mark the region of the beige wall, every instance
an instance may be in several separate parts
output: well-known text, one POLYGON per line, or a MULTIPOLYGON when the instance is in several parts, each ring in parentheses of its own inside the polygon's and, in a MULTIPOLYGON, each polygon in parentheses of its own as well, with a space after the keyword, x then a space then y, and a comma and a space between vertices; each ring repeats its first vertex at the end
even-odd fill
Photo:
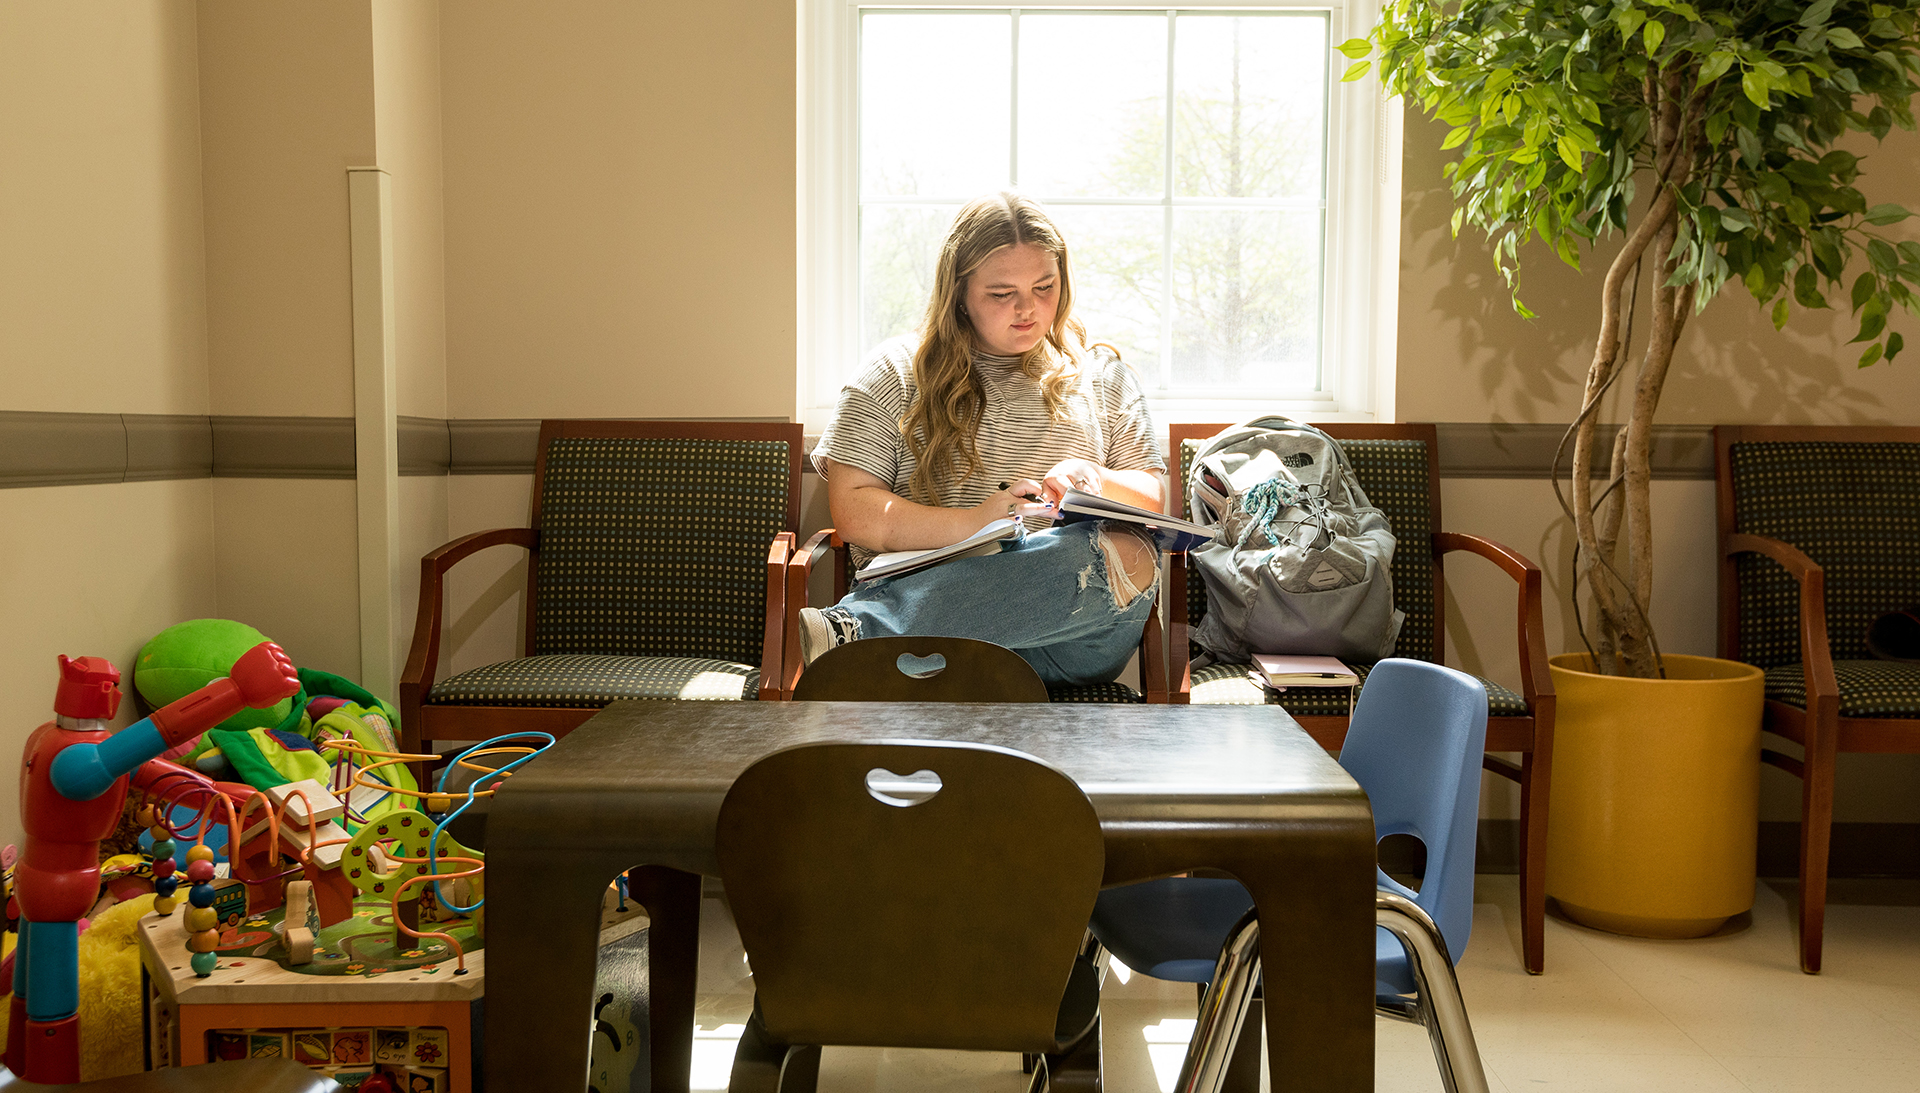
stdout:
MULTIPOLYGON (((0 7, 0 250, 0 410, 204 414, 208 412, 195 14, 190 0, 59 3, 5 0, 0 7)), ((216 613, 210 480, 0 490, 0 726, 0 757, 15 762, 33 729, 51 717, 58 654, 107 656, 129 677, 140 644, 168 624, 216 613)), ((10 769, 0 780, 0 843, 19 842, 17 782, 10 769)), ((117 722, 133 720, 135 704, 126 702, 117 722)))
POLYGON ((376 162, 371 14, 369 3, 258 4, 248 0, 202 0, 199 6, 199 70, 207 261, 206 299, 214 413, 348 417, 353 412, 352 341, 346 168, 376 162))
POLYGON ((795 7, 789 0, 731 0, 677 5, 601 0, 535 5, 509 0, 462 0, 442 12, 449 404, 453 417, 710 416, 791 418, 796 404, 795 7))
MULTIPOLYGON (((1575 413, 1598 319, 1597 282, 1618 245, 1616 238, 1582 261, 1586 272, 1575 272, 1537 244, 1523 252, 1523 298, 1539 317, 1530 321, 1517 317, 1481 238, 1466 229, 1457 241, 1448 236, 1452 202, 1440 169, 1450 153, 1438 152, 1445 129, 1409 115, 1406 126, 1397 385, 1398 417, 1411 421, 1564 422, 1575 413)), ((1796 312, 1784 332, 1777 332, 1744 287, 1732 284, 1687 325, 1663 399, 1659 420, 1668 424, 1783 422, 1852 423, 1920 423, 1920 364, 1911 356, 1863 371, 1855 366, 1861 347, 1844 345, 1858 327, 1836 308, 1833 312, 1796 312)), ((1867 156, 1859 185, 1870 203, 1895 200, 1920 209, 1920 135, 1896 130, 1881 149, 1856 149, 1867 156)), ((1920 321, 1900 313, 1889 324, 1913 339, 1920 321)))
POLYGON ((6 381, 0 405, 12 410, 200 414, 208 413, 195 22, 192 4, 162 0, 102 0, 57 4, 34 0, 8 0, 0 4, 0 236, 0 370, 6 381))
POLYGON ((106 657, 121 670, 124 700, 115 723, 123 726, 138 716, 132 685, 135 655, 149 637, 182 620, 216 615, 215 559, 210 536, 213 481, 196 480, 0 490, 0 614, 7 622, 0 630, 0 755, 8 766, 0 782, 0 843, 17 843, 21 837, 15 768, 29 733, 52 717, 58 655, 106 657))

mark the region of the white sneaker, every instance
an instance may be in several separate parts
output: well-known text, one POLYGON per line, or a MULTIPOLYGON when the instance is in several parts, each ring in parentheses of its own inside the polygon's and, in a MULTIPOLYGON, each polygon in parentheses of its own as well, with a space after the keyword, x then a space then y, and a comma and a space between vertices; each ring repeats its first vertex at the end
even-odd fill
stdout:
POLYGON ((799 641, 803 665, 809 665, 822 654, 836 645, 836 632, 821 610, 809 607, 799 609, 799 641))

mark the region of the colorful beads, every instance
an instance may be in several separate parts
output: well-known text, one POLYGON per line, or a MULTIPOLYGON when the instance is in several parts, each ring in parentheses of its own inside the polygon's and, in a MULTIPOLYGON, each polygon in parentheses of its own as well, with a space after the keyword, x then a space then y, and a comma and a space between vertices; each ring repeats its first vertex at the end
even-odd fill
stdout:
POLYGON ((180 881, 178 877, 170 875, 156 877, 154 884, 155 895, 161 899, 174 900, 180 881))
POLYGON ((196 953, 211 952, 217 947, 219 940, 218 930, 205 930, 192 933, 187 937, 186 948, 190 951, 196 953))
POLYGON ((177 869, 176 863, 170 855, 162 856, 156 855, 152 863, 152 870, 156 878, 171 878, 177 869))
POLYGON ((191 958, 191 966, 196 975, 200 977, 208 977, 217 966, 218 962, 218 953, 209 952, 195 952, 191 958))
POLYGON ((189 863, 202 860, 211 862, 215 856, 214 851, 205 844, 197 844, 188 850, 187 855, 189 863))
POLYGON ((157 812, 151 804, 143 804, 137 810, 135 816, 136 822, 145 827, 149 827, 155 824, 157 819, 157 812))
POLYGON ((197 933, 215 929, 218 923, 217 913, 210 907, 191 907, 182 918, 185 929, 191 933, 197 933))
POLYGON ((176 846, 175 842, 171 838, 163 837, 155 837, 150 852, 157 866, 160 861, 166 861, 171 869, 176 846))
POLYGON ((170 895, 157 895, 153 905, 153 912, 163 917, 171 914, 178 904, 178 899, 170 895))
POLYGON ((215 893, 213 886, 209 883, 201 883, 192 885, 189 891, 188 899, 193 906, 200 907, 209 907, 214 903, 215 893))
POLYGON ((213 879, 215 871, 213 861, 205 859, 192 859, 186 869, 186 874, 189 880, 195 884, 205 883, 213 879))

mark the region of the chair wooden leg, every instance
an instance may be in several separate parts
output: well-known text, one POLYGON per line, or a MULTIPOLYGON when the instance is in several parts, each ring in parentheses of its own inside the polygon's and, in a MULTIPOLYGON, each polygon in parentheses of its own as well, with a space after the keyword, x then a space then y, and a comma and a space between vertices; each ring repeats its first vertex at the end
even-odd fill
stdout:
POLYGON ((1801 970, 1808 974, 1817 974, 1821 970, 1832 817, 1835 756, 1830 748, 1822 749, 1817 746, 1815 733, 1810 725, 1803 763, 1803 790, 1799 874, 1799 953, 1801 970))
POLYGON ((788 1049, 780 1071, 779 1093, 817 1093, 819 1072, 821 1063, 822 1049, 820 1045, 798 1045, 788 1049))
POLYGON ((1534 752, 1522 755, 1521 769, 1520 842, 1520 898, 1522 919, 1523 965, 1529 974, 1542 974, 1544 967, 1544 943, 1546 887, 1548 767, 1538 761, 1534 752))
MULTIPOLYGON (((727 1087, 728 1093, 780 1093, 791 1047, 773 1040, 766 1031, 757 1000, 755 1007, 746 1024, 736 1049, 727 1087)), ((814 1054, 816 1079, 818 1054, 816 1049, 814 1054)))

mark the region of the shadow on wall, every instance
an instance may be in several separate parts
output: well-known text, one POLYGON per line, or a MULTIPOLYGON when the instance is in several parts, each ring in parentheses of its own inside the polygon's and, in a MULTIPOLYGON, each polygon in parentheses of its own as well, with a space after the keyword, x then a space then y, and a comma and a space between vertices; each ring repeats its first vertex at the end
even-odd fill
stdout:
MULTIPOLYGON (((1484 235, 1467 225, 1457 240, 1451 236, 1452 197, 1441 168, 1457 153, 1438 150, 1447 128, 1412 116, 1407 124, 1402 259, 1402 346, 1453 347, 1451 352, 1411 354, 1403 384, 1424 370, 1438 408, 1445 405, 1444 384, 1477 391, 1485 405, 1481 421, 1566 422, 1575 413, 1599 325, 1599 283, 1622 242, 1617 232, 1583 253, 1578 271, 1536 241, 1521 251, 1521 297, 1537 317, 1527 321, 1515 312, 1484 235)), ((1856 364, 1861 346, 1847 344, 1859 327, 1841 294, 1830 292, 1831 309, 1809 310, 1795 306, 1786 329, 1776 332, 1764 308, 1738 283, 1725 286, 1704 311, 1690 318, 1663 395, 1659 420, 1666 424, 1768 421, 1803 423, 1865 423, 1908 419, 1904 377, 1863 382, 1856 364)), ((1602 413, 1603 420, 1622 421, 1648 323, 1643 307, 1634 325, 1633 352, 1602 413)), ((1920 204, 1891 173, 1869 190, 1870 199, 1920 204)), ((1901 312, 1889 324, 1913 337, 1920 322, 1901 312)), ((1869 370, 1920 368, 1910 356, 1869 370)), ((1914 235, 1900 224, 1889 235, 1914 235)), ((1648 290, 1644 277, 1638 295, 1643 304, 1648 290)))

